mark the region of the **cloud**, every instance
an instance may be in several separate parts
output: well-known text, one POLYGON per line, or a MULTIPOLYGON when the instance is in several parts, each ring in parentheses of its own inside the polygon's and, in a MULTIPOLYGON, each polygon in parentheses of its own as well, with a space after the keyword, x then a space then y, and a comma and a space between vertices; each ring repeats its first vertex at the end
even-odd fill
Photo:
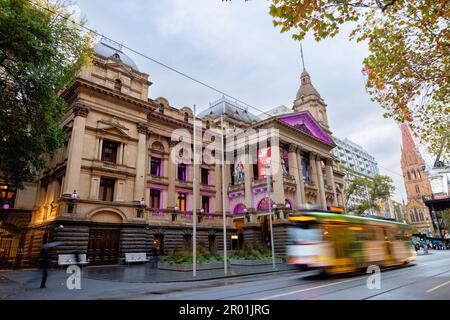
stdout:
MULTIPOLYGON (((158 1, 136 0, 124 1, 90 0, 78 0, 77 4, 88 20, 88 24, 112 38, 222 90, 264 111, 282 104, 291 107, 300 83, 301 64, 299 43, 292 40, 290 34, 280 34, 280 30, 273 27, 272 20, 268 13, 269 1, 235 1, 223 2, 219 0, 172 0, 158 1)), ((347 137, 359 144, 375 157, 379 164, 392 172, 379 168, 394 179, 397 190, 396 198, 406 198, 402 179, 391 171, 400 173, 400 153, 401 135, 394 122, 382 117, 383 112, 379 106, 373 103, 364 88, 364 79, 361 73, 363 59, 368 53, 366 45, 349 41, 347 35, 352 26, 346 25, 338 36, 317 43, 310 35, 303 42, 306 66, 312 78, 313 83, 328 105, 328 112, 331 129, 340 139, 347 137)), ((141 57, 131 54, 141 70, 149 74, 153 84, 149 91, 150 97, 165 96, 174 107, 197 105, 200 112, 222 95, 203 87, 141 57)), ((256 115, 261 111, 253 110, 256 115)))

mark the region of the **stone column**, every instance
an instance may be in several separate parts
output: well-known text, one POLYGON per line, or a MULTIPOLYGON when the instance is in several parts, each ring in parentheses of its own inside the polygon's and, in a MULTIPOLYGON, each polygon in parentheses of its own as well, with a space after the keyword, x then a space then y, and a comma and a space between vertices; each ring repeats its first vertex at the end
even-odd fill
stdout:
POLYGON ((317 187, 318 187, 318 180, 316 162, 316 154, 310 152, 309 157, 309 163, 311 170, 311 177, 310 177, 314 186, 317 187))
POLYGON ((226 189, 225 196, 226 194, 225 205, 226 206, 225 211, 228 212, 232 209, 230 208, 229 208, 228 189, 229 184, 230 186, 231 180, 231 176, 232 172, 231 171, 230 164, 226 162, 228 161, 225 158, 225 182, 224 184, 226 189))
POLYGON ((218 163, 215 164, 214 175, 214 180, 213 184, 214 184, 216 189, 215 204, 215 210, 217 213, 222 210, 222 176, 221 165, 218 163))
POLYGON ((340 192, 341 198, 341 203, 342 201, 341 205, 346 209, 347 209, 347 204, 345 198, 344 188, 342 186, 341 189, 341 194, 340 192))
POLYGON ((283 154, 280 148, 272 148, 271 151, 272 165, 273 171, 272 169, 273 179, 273 188, 272 199, 276 204, 280 206, 284 206, 286 201, 284 189, 284 182, 283 171, 282 167, 281 158, 283 154))
POLYGON ((296 184, 295 203, 295 207, 298 207, 302 202, 302 197, 301 190, 300 179, 297 155, 297 147, 293 145, 289 145, 289 156, 288 160, 289 162, 289 174, 293 175, 295 179, 296 184))
POLYGON ((201 194, 200 190, 201 180, 201 166, 198 164, 193 163, 192 169, 195 164, 196 168, 196 174, 195 178, 196 180, 196 184, 192 187, 196 189, 195 194, 196 192, 197 199, 195 199, 196 203, 196 207, 198 211, 199 210, 201 209, 201 194))
POLYGON ((138 143, 136 165, 136 174, 134 188, 134 201, 139 201, 144 198, 145 190, 145 181, 146 173, 145 168, 147 152, 146 147, 146 140, 149 133, 148 127, 146 123, 137 123, 137 129, 139 137, 138 143))
POLYGON ((177 202, 176 187, 177 164, 175 162, 171 157, 172 150, 179 142, 174 141, 170 141, 169 143, 170 147, 169 153, 168 166, 167 168, 168 172, 168 183, 169 181, 168 190, 168 203, 167 208, 174 208, 177 202))
POLYGON ((324 183, 322 168, 321 164, 321 160, 319 156, 317 156, 316 161, 316 168, 318 180, 319 205, 324 209, 326 210, 327 207, 326 200, 325 190, 324 183))
POLYGON ((100 158, 99 154, 100 146, 100 139, 102 139, 97 137, 96 139, 95 146, 95 151, 94 158, 95 160, 99 160, 100 158))
POLYGON ((335 183, 334 179, 333 166, 333 162, 331 159, 327 159, 326 164, 327 183, 331 185, 334 198, 333 199, 333 206, 338 206, 338 201, 337 196, 335 183))
POLYGON ((300 185, 300 189, 301 199, 302 203, 306 203, 306 199, 305 188, 304 183, 305 185, 304 179, 302 167, 302 162, 303 158, 301 154, 301 152, 298 148, 298 151, 296 155, 298 165, 299 175, 300 185))
POLYGON ((98 200, 100 183, 100 177, 98 176, 92 176, 91 179, 90 200, 98 200))
POLYGON ((253 157, 251 153, 251 147, 250 149, 247 145, 246 148, 246 154, 244 166, 244 174, 245 196, 245 205, 248 210, 249 210, 253 207, 252 198, 252 192, 253 170, 253 157))
POLYGON ((103 143, 103 138, 99 138, 99 147, 98 152, 97 159, 100 160, 102 159, 102 155, 103 143))
POLYGON ((86 122, 89 110, 85 105, 77 104, 72 108, 74 116, 73 126, 68 149, 68 156, 63 195, 70 196, 74 190, 77 190, 78 194, 80 173, 81 169, 82 156, 86 122))
POLYGON ((117 157, 117 164, 122 165, 123 163, 122 164, 123 156, 123 148, 124 144, 122 143, 120 143, 117 157))

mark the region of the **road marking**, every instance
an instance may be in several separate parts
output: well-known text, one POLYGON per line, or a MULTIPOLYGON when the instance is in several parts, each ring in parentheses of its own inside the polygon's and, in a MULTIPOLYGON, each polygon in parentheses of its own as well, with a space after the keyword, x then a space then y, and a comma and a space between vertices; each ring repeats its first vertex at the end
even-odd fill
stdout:
POLYGON ((280 297, 294 294, 304 292, 322 288, 331 286, 345 283, 353 281, 359 280, 363 277, 358 277, 360 278, 356 278, 342 281, 330 283, 328 284, 300 290, 289 292, 277 295, 275 295, 258 299, 259 300, 267 300, 280 297))
POLYGON ((448 284, 450 284, 450 281, 447 281, 430 289, 425 292, 429 293, 432 292, 448 284))

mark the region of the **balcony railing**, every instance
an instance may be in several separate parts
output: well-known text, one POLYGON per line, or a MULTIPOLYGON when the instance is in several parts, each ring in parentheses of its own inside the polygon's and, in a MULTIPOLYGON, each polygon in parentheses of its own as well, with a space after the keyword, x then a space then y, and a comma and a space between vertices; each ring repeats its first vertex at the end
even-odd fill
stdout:
POLYGON ((283 178, 284 182, 288 183, 295 184, 295 177, 292 175, 284 175, 283 178))
MULTIPOLYGON (((170 223, 192 223, 193 215, 193 211, 177 211, 166 209, 147 208, 146 210, 147 214, 146 217, 148 221, 158 221, 170 223)), ((203 213, 197 212, 197 223, 210 224, 222 221, 222 216, 209 213, 203 213)))

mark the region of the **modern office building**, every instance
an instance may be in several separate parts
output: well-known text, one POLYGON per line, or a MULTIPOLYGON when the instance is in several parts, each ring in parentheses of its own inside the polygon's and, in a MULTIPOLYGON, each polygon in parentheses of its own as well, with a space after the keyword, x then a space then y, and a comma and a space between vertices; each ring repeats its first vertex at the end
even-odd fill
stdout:
MULTIPOLYGON (((378 165, 374 157, 367 152, 361 146, 346 138, 342 140, 334 136, 333 139, 337 147, 333 151, 334 155, 339 159, 341 168, 345 175, 345 183, 347 187, 354 177, 358 176, 372 179, 377 175, 379 175, 378 165)), ((348 208, 358 204, 365 200, 362 196, 353 195, 348 199, 347 204, 348 208)), ((376 215, 376 212, 370 212, 370 214, 376 215)))

